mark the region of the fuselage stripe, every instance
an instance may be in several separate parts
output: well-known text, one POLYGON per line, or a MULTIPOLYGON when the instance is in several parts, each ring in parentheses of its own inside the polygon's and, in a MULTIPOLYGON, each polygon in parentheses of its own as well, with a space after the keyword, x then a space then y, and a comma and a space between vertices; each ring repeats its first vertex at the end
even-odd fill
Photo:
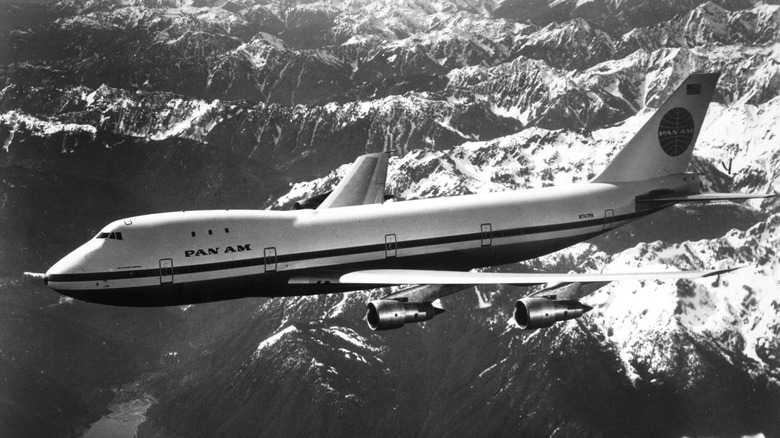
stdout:
MULTIPOLYGON (((386 251, 386 244, 375 244, 334 249, 287 254, 280 254, 276 256, 276 264, 295 262, 324 258, 386 251)), ((159 267, 150 269, 72 274, 58 274, 49 276, 48 282, 69 282, 126 279, 152 277, 157 277, 161 274, 159 267)), ((493 240, 502 238, 603 226, 606 218, 598 218, 590 220, 492 231, 490 236, 493 240)), ((264 266, 266 262, 265 256, 255 258, 195 265, 173 266, 173 276, 179 275, 240 268, 264 266)), ((440 245, 450 243, 459 243, 473 241, 481 241, 484 236, 482 232, 471 233, 405 241, 401 240, 396 243, 398 250, 440 245)), ((609 222, 617 222, 638 219, 658 210, 656 208, 613 217, 609 222)))

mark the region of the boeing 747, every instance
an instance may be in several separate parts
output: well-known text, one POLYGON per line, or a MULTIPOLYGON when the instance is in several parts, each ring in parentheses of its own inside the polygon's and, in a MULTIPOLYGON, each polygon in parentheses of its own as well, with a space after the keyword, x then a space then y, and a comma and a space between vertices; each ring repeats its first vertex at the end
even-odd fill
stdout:
POLYGON ((257 296, 268 297, 333 293, 379 287, 409 285, 368 304, 366 318, 371 329, 384 330, 431 319, 443 311, 433 304, 438 298, 481 284, 548 285, 545 289, 516 302, 515 319, 521 328, 531 329, 551 326, 557 321, 577 318, 590 309, 578 300, 610 281, 645 279, 696 278, 722 274, 732 269, 671 272, 565 274, 469 272, 473 269, 532 259, 581 242, 678 203, 734 200, 772 196, 700 192, 700 177, 686 170, 717 82, 719 74, 696 74, 689 76, 598 176, 583 184, 508 192, 394 202, 384 202, 388 155, 383 153, 362 155, 332 192, 308 199, 290 211, 238 210, 183 211, 126 218, 107 225, 93 238, 53 265, 43 278, 50 288, 67 296, 94 303, 129 306, 172 306, 257 296))

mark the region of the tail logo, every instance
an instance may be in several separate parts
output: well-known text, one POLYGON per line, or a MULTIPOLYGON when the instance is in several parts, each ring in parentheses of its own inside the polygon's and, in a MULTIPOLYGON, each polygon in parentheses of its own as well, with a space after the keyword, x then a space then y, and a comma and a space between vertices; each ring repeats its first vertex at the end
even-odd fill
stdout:
POLYGON ((692 142, 695 130, 695 126, 693 118, 690 112, 683 108, 678 107, 670 110, 664 115, 659 124, 658 133, 659 144, 665 153, 670 156, 676 157, 684 153, 689 147, 692 142))

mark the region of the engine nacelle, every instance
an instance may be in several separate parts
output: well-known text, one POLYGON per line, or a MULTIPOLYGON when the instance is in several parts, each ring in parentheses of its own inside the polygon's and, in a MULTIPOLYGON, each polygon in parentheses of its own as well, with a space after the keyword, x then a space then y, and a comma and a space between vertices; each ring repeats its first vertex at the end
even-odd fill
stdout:
POLYGON ((518 325, 523 329, 533 329, 550 327, 557 321, 569 320, 579 317, 593 308, 574 300, 552 300, 547 298, 535 297, 529 297, 517 301, 515 305, 514 317, 518 325))
POLYGON ((366 317, 369 327, 373 330, 383 330, 396 329, 401 327, 406 323, 428 321, 445 310, 433 306, 431 303, 406 303, 394 300, 375 300, 367 303, 366 317))

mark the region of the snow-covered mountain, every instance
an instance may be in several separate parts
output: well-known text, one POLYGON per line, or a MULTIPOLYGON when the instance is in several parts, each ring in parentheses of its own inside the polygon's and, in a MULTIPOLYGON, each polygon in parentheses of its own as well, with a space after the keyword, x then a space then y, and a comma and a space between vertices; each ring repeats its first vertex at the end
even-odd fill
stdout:
POLYGON ((682 80, 693 71, 719 71, 722 75, 691 165, 712 191, 777 192, 780 169, 777 117, 780 112, 780 5, 750 0, 697 1, 585 0, 210 1, 63 0, 48 4, 0 3, 0 218, 0 383, 0 436, 76 435, 105 412, 108 405, 140 394, 154 401, 138 436, 440 435, 632 436, 780 434, 780 330, 777 255, 780 200, 672 208, 565 251, 500 270, 603 271, 746 267, 715 280, 613 283, 586 298, 594 310, 579 319, 527 334, 511 321, 512 304, 529 290, 510 286, 476 288, 442 300, 447 312, 430 321, 377 335, 362 323, 365 301, 383 293, 380 289, 339 295, 243 300, 170 309, 114 309, 62 299, 20 272, 40 272, 109 221, 129 214, 199 208, 280 208, 333 187, 357 154, 392 151, 388 191, 400 199, 488 192, 584 182, 595 176, 682 80))

